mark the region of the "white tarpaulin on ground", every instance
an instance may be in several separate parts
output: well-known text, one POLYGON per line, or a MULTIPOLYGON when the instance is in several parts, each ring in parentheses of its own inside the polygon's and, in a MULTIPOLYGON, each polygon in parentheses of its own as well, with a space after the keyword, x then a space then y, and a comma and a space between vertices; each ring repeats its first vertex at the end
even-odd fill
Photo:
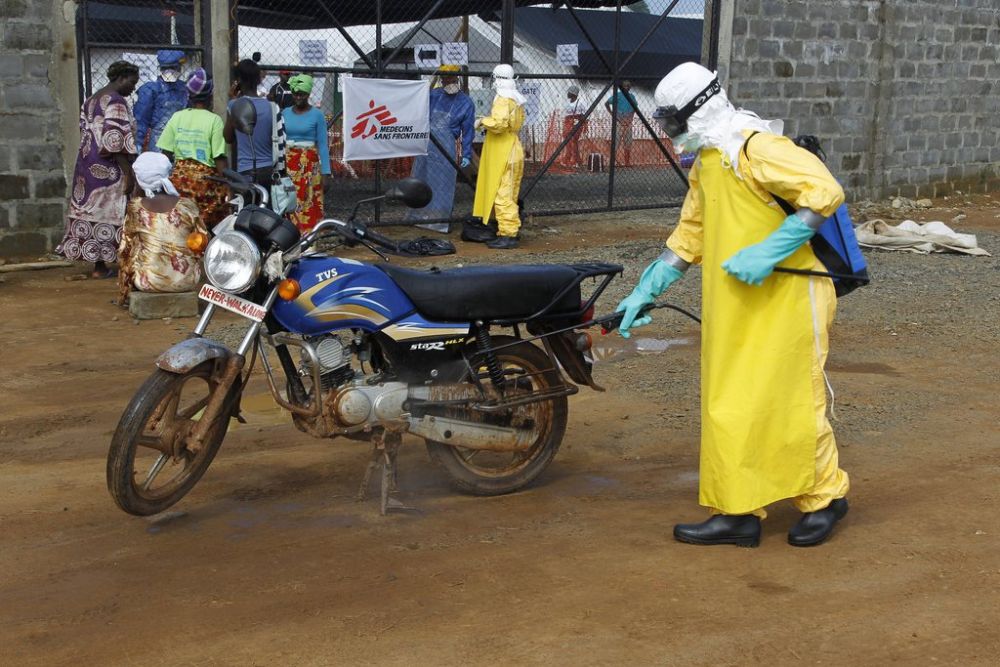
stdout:
POLYGON ((925 254, 935 252, 953 252, 981 256, 991 256, 987 251, 978 247, 976 236, 956 232, 942 222, 938 221, 923 223, 907 220, 894 227, 879 218, 864 223, 856 227, 855 232, 860 246, 888 250, 900 250, 915 253, 925 254))
POLYGON ((351 77, 344 80, 343 97, 344 129, 344 160, 378 159, 425 155, 427 151, 429 132, 429 82, 387 79, 364 79, 351 77))

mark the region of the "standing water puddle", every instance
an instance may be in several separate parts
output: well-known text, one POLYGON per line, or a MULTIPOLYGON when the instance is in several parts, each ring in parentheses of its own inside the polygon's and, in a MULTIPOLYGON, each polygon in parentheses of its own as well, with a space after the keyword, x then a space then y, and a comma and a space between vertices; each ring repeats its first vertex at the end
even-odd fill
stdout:
POLYGON ((672 348, 690 346, 693 342, 691 338, 660 339, 652 338, 639 338, 623 339, 617 336, 613 337, 608 336, 594 341, 591 351, 591 355, 595 363, 603 363, 614 362, 632 356, 650 354, 660 354, 672 348))
MULTIPOLYGON (((270 393, 260 393, 262 394, 244 395, 241 401, 241 410, 249 425, 256 426, 291 424, 291 413, 276 404, 270 393)), ((230 422, 230 429, 235 429, 241 426, 235 419, 230 422)))

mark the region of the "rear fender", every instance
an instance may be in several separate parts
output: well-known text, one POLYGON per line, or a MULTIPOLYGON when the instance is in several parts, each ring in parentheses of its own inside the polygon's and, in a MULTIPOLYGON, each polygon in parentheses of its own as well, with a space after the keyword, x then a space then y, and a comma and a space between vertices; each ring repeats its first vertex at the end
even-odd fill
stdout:
POLYGON ((572 333, 567 332, 547 336, 542 339, 549 354, 554 355, 571 380, 578 385, 585 385, 597 391, 606 391, 603 387, 595 383, 592 376, 592 363, 587 360, 582 352, 577 349, 572 333))
POLYGON ((208 339, 198 337, 187 339, 173 346, 160 355, 156 362, 157 367, 170 373, 183 374, 188 372, 203 362, 214 359, 224 360, 236 353, 223 345, 208 339))

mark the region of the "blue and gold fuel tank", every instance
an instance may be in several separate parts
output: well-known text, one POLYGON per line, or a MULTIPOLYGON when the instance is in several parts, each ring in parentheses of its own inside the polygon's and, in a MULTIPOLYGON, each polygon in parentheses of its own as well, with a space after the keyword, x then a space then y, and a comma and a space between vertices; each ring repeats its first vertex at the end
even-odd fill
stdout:
POLYGON ((397 341, 468 334, 469 323, 442 323, 428 321, 419 314, 411 301, 387 274, 369 264, 353 260, 321 255, 303 257, 289 272, 287 277, 297 280, 301 288, 300 296, 291 301, 277 299, 272 311, 276 319, 291 332, 311 336, 342 329, 357 328, 369 332, 382 331, 397 341))

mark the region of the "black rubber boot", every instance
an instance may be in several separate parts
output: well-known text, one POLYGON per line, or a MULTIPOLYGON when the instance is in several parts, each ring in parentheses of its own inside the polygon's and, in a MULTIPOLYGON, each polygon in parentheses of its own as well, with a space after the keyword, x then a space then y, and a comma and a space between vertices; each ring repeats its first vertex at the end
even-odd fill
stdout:
POLYGON ((848 513, 848 502, 846 498, 833 500, 826 508, 812 512, 804 513, 802 517, 790 530, 788 534, 788 542, 793 546, 805 547, 818 545, 830 537, 837 522, 848 513))
POLYGON ((494 249, 513 249, 518 247, 518 241, 516 237, 504 236, 497 236, 496 238, 486 243, 487 247, 494 249))
POLYGON ((461 236, 462 241, 472 242, 485 243, 494 240, 497 236, 497 224, 494 220, 488 224, 484 224, 480 222, 474 222, 464 221, 461 236))
POLYGON ((752 515, 728 515, 718 514, 701 523, 693 524, 677 524, 674 528, 674 537, 679 541, 692 544, 707 545, 728 544, 747 547, 757 547, 760 541, 761 531, 761 523, 759 517, 752 515))

